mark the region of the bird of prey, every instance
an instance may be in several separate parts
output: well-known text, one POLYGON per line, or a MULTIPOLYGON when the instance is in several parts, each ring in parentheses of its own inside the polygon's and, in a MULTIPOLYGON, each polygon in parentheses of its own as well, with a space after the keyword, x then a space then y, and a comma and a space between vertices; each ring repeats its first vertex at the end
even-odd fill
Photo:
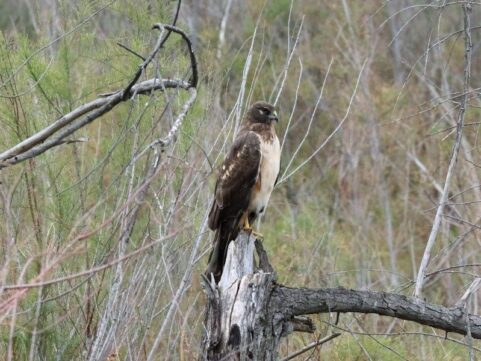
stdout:
POLYGON ((241 229, 252 231, 250 224, 265 210, 279 173, 280 163, 280 144, 274 128, 274 123, 278 121, 278 116, 274 107, 267 102, 258 101, 249 109, 239 132, 221 167, 216 183, 213 203, 209 215, 208 224, 210 229, 215 231, 214 246, 210 256, 206 276, 213 274, 216 281, 220 279, 225 261, 228 243, 236 238, 241 229))

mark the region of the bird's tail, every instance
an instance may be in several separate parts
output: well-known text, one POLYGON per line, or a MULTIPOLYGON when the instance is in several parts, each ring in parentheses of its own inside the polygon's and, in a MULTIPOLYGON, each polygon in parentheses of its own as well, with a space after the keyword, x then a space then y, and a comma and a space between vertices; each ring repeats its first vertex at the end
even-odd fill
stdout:
POLYGON ((209 257, 208 265, 207 269, 205 273, 208 278, 210 278, 210 274, 212 273, 217 284, 221 278, 226 258, 228 246, 231 240, 235 240, 239 232, 238 225, 238 221, 236 220, 232 222, 221 223, 216 231, 214 241, 214 245, 209 257))

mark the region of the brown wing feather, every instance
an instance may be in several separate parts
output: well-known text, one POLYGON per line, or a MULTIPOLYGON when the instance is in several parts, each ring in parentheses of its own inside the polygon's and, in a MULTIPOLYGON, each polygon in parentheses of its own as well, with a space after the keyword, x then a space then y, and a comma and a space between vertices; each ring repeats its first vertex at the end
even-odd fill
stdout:
POLYGON ((209 216, 209 226, 212 230, 216 230, 220 224, 228 219, 236 218, 248 207, 251 191, 256 181, 259 171, 261 156, 261 151, 259 137, 253 132, 247 131, 239 134, 222 165, 215 187, 215 198, 209 216))
POLYGON ((211 252, 206 273, 209 278, 212 273, 218 283, 222 274, 228 245, 230 241, 236 238, 239 231, 239 223, 243 213, 248 207, 252 190, 258 177, 261 157, 261 147, 259 138, 255 133, 248 131, 243 131, 238 136, 222 165, 216 184, 215 191, 215 196, 209 216, 209 227, 217 232, 214 239, 214 246, 211 252))

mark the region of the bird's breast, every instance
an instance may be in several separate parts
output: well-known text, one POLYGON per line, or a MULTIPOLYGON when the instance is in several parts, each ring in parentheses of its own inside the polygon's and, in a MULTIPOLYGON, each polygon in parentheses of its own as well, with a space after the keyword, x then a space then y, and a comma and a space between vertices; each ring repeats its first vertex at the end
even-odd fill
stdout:
POLYGON ((279 171, 280 165, 280 146, 278 137, 275 135, 271 141, 264 140, 261 136, 259 136, 261 145, 261 157, 259 173, 256 184, 253 191, 249 205, 249 211, 257 214, 262 213, 267 205, 279 171))

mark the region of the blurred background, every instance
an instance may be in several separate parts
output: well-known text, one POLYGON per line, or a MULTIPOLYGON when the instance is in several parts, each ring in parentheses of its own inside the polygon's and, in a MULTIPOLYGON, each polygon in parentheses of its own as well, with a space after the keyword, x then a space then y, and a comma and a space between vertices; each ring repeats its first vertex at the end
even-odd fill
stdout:
MULTIPOLYGON (((213 235, 205 224, 217 172, 246 108, 256 100, 274 101, 279 109, 278 135, 283 145, 280 182, 274 191, 267 211, 257 228, 265 235, 264 245, 282 284, 298 287, 336 287, 387 291, 412 296, 419 265, 430 233, 452 153, 462 101, 465 60, 462 2, 423 1, 225 0, 182 0, 177 25, 190 35, 199 63, 199 93, 174 141, 162 155, 159 168, 142 194, 153 154, 143 152, 154 140, 165 137, 189 96, 184 90, 170 90, 132 99, 76 132, 72 138, 87 140, 53 148, 37 158, 0 170, 0 284, 6 286, 47 282, 30 288, 0 288, 0 354, 4 360, 121 360, 193 360, 201 348, 204 295, 200 286, 200 273, 204 271, 213 235)), ((152 24, 173 22, 178 1, 120 0, 65 1, 47 0, 2 0, 0 8, 0 152, 6 150, 82 104, 126 86, 142 61, 118 43, 145 57, 159 36, 152 24)), ((441 223, 427 271, 423 297, 430 302, 452 307, 480 272, 481 215, 479 109, 481 7, 472 4, 472 68, 463 135, 441 223)), ((318 332, 313 335, 295 334, 287 338, 280 351, 283 357, 332 331, 341 330, 343 335, 295 360, 465 360, 469 352, 462 337, 449 334, 455 341, 444 340, 446 333, 404 321, 378 316, 347 314, 334 326, 335 315, 314 316, 318 332)), ((190 79, 189 60, 183 40, 173 33, 140 80, 156 77, 190 79)), ((474 293, 469 309, 478 314, 479 297, 474 293)))

